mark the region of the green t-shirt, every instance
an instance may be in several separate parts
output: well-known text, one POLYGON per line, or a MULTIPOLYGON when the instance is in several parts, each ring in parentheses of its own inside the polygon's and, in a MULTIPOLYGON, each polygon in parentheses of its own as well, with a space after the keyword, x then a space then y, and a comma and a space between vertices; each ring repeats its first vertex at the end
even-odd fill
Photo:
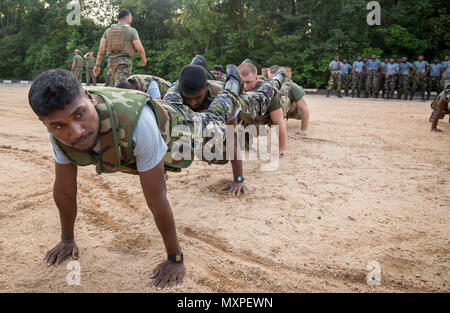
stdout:
POLYGON ((304 89, 300 86, 299 86, 295 83, 293 83, 291 88, 289 92, 289 97, 291 101, 292 102, 296 102, 303 98, 305 94, 304 89))
POLYGON ((88 57, 87 62, 87 68, 93 68, 95 66, 96 58, 94 57, 88 57))
POLYGON ((74 56, 73 60, 75 63, 75 67, 82 67, 83 65, 83 58, 79 55, 78 54, 74 56))
MULTIPOLYGON (((131 26, 127 28, 125 35, 125 41, 130 42, 132 42, 136 40, 140 40, 137 30, 133 28, 131 26)), ((102 37, 106 39, 106 37, 110 29, 109 27, 104 33, 102 37)))

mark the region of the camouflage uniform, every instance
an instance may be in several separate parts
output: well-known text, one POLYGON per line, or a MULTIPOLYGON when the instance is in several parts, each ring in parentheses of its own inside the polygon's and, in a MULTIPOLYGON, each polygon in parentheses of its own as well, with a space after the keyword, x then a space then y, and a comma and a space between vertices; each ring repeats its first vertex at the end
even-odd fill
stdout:
POLYGON ((429 78, 428 91, 428 95, 430 95, 432 90, 434 89, 439 95, 442 91, 441 86, 441 71, 444 67, 440 64, 436 64, 434 63, 430 65, 431 71, 430 69, 429 78))
POLYGON ((153 80, 157 82, 161 96, 162 100, 172 85, 171 83, 167 81, 162 78, 152 75, 138 74, 136 74, 129 77, 128 76, 128 81, 135 83, 138 87, 138 90, 147 93, 150 84, 153 80))
POLYGON ((327 92, 327 96, 328 96, 335 83, 336 85, 337 83, 337 92, 339 96, 341 92, 341 72, 340 68, 338 69, 339 64, 341 67, 343 64, 342 62, 333 60, 335 61, 330 62, 329 68, 333 69, 335 69, 331 71, 331 75, 328 83, 327 92))
MULTIPOLYGON (((247 94, 245 98, 238 97, 226 89, 216 97, 206 111, 201 113, 192 111, 188 106, 150 99, 148 95, 139 91, 118 89, 107 87, 91 87, 87 88, 97 102, 95 106, 100 118, 100 133, 99 140, 101 148, 99 154, 92 152, 80 152, 55 140, 56 144, 67 158, 73 163, 80 166, 96 164, 97 174, 119 172, 138 174, 133 152, 135 145, 133 138, 134 128, 144 105, 149 105, 155 114, 161 134, 168 147, 164 160, 165 170, 178 171, 191 165, 194 158, 195 143, 198 142, 202 145, 216 136, 225 141, 226 129, 226 123, 234 119, 238 113, 245 118, 257 118, 267 110, 272 97, 278 92, 278 81, 270 80, 265 83, 259 89, 247 94), (185 141, 191 148, 190 159, 174 160, 172 153, 173 146, 180 141, 185 141), (210 135, 206 138, 195 128, 201 124, 203 131, 207 130, 210 135), (184 130, 173 129, 177 126, 186 126, 184 130), (183 133, 189 130, 189 134, 183 133)), ((226 163, 223 159, 219 160, 204 160, 212 163, 226 163)))
POLYGON ((433 112, 432 116, 433 116, 438 107, 438 105, 441 99, 445 99, 444 100, 446 103, 446 107, 445 105, 444 109, 439 117, 439 119, 443 119, 444 118, 446 114, 450 114, 450 109, 448 103, 450 99, 450 85, 448 85, 446 89, 438 95, 430 105, 433 112))
POLYGON ((107 41, 108 67, 111 72, 111 84, 108 86, 115 86, 121 82, 125 82, 132 72, 132 58, 135 53, 135 49, 133 45, 133 41, 140 40, 137 31, 127 24, 121 23, 113 25, 104 32, 103 36, 107 41))
POLYGON ((73 73, 77 79, 81 82, 82 82, 82 74, 83 62, 83 58, 79 55, 78 54, 74 56, 73 60, 75 63, 73 73))
POLYGON ((291 118, 301 120, 302 118, 302 111, 297 107, 297 102, 302 99, 304 95, 304 91, 302 87, 297 85, 291 79, 287 78, 283 84, 280 89, 279 93, 283 107, 283 116, 287 119, 291 118), (297 92, 293 92, 296 88, 297 92))
POLYGON ((86 85, 89 86, 92 80, 93 85, 96 86, 96 78, 93 72, 93 69, 95 65, 96 59, 95 57, 88 57, 86 67, 86 85))
POLYGON ((416 71, 414 75, 412 91, 412 95, 413 93, 414 95, 417 90, 417 88, 420 84, 420 90, 422 93, 422 97, 428 88, 427 86, 428 80, 428 78, 426 72, 426 67, 430 66, 429 65, 427 61, 423 61, 421 62, 417 61, 413 63, 416 68, 416 71))

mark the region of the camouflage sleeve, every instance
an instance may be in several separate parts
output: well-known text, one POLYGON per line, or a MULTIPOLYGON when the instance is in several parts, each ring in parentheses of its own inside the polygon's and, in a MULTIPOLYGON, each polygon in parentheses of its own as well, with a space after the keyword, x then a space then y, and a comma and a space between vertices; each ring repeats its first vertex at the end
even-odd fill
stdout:
POLYGON ((178 86, 178 84, 176 84, 169 88, 163 99, 165 101, 170 103, 179 104, 183 104, 183 99, 181 95, 181 92, 178 86))
POLYGON ((260 118, 267 114, 272 103, 272 99, 277 93, 279 89, 278 82, 272 79, 268 79, 257 89, 253 91, 244 93, 241 97, 242 101, 241 110, 242 114, 243 114, 254 119, 260 118))

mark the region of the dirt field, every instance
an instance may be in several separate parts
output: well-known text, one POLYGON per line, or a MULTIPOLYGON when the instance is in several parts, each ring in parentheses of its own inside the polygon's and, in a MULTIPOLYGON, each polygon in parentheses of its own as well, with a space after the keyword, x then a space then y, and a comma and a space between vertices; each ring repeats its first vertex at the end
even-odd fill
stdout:
MULTIPOLYGON (((259 161, 244 161, 246 183, 252 193, 241 198, 230 198, 220 189, 231 177, 231 166, 212 166, 199 162, 180 174, 169 173, 168 194, 174 214, 187 269, 184 285, 174 288, 175 292, 450 292, 450 125, 447 117, 438 125, 444 132, 437 134, 429 132, 429 102, 389 101, 313 96, 307 98, 312 115, 308 137, 302 140, 295 139, 294 135, 299 123, 294 120, 288 121, 289 143, 288 155, 281 162, 277 172, 261 172, 259 161), (371 287, 366 283, 367 264, 376 260, 381 266, 381 285, 371 287)), ((154 267, 166 257, 163 243, 141 191, 138 177, 121 174, 96 176, 94 167, 80 168, 78 180, 79 189, 76 240, 80 250, 81 286, 69 286, 66 281, 68 259, 58 267, 48 267, 43 261, 45 253, 57 243, 60 235, 59 216, 52 197, 54 163, 47 132, 28 106, 28 87, 0 85, 0 292, 154 292, 149 278, 154 267)))

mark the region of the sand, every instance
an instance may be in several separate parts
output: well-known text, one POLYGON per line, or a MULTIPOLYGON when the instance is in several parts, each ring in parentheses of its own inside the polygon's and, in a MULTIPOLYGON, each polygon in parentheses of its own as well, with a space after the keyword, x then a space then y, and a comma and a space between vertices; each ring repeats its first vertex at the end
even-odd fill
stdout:
MULTIPOLYGON (((231 178, 231 167, 198 162, 181 173, 170 173, 167 187, 187 270, 184 284, 172 290, 176 292, 450 292, 450 125, 447 117, 438 126, 444 131, 438 134, 429 132, 429 102, 415 101, 356 99, 307 95, 311 111, 311 122, 307 138, 300 140, 294 137, 299 121, 288 120, 289 145, 288 154, 273 173, 260 171, 260 161, 244 161, 244 168, 249 194, 239 198, 232 198, 220 189, 231 178), (369 286, 366 280, 368 262, 377 261, 381 267, 380 285, 369 286)), ((80 286, 69 286, 66 281, 68 259, 58 267, 48 267, 43 261, 45 253, 57 243, 60 236, 59 216, 52 197, 54 162, 46 129, 29 108, 27 98, 29 86, 3 86, 0 92, 0 292, 154 292, 150 278, 153 268, 165 258, 164 245, 143 196, 138 177, 122 174, 96 175, 94 167, 80 168, 78 178, 78 215, 76 225, 76 241, 80 250, 80 286)))

